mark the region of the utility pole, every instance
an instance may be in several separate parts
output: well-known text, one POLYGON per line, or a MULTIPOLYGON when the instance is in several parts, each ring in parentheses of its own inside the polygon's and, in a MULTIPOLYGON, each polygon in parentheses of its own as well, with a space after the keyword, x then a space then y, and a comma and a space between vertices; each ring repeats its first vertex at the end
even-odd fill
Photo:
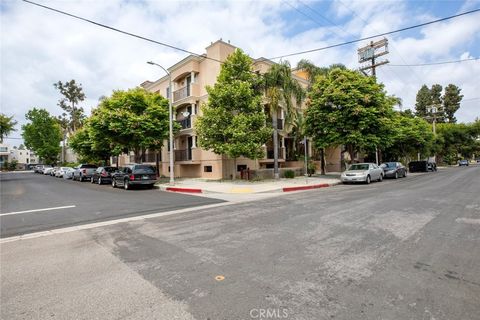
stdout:
POLYGON ((375 42, 371 41, 368 45, 357 49, 358 55, 358 63, 368 63, 359 68, 359 70, 366 75, 365 70, 371 70, 371 76, 376 77, 376 67, 389 63, 389 60, 376 61, 377 58, 389 53, 388 48, 388 39, 385 38, 375 42))

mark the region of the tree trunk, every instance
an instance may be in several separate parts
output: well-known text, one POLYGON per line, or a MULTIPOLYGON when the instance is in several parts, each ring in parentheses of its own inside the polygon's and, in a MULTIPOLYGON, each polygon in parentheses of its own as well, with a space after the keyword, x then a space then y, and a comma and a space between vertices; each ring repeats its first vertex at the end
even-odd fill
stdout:
POLYGON ((326 168, 325 159, 325 150, 326 149, 322 148, 320 150, 320 158, 321 156, 320 162, 321 175, 325 175, 326 173, 325 166, 326 168))
POLYGON ((279 175, 278 152, 278 127, 276 115, 272 116, 272 124, 274 129, 273 134, 274 162, 274 179, 279 179, 279 175))
POLYGON ((235 181, 236 179, 236 166, 237 158, 233 158, 233 169, 232 180, 235 181))
POLYGON ((355 151, 353 145, 346 145, 346 148, 348 153, 350 157, 350 161, 349 164, 353 163, 355 155, 355 151))
POLYGON ((157 177, 160 177, 160 167, 159 169, 160 162, 159 164, 160 152, 162 151, 158 150, 156 152, 156 158, 155 156, 156 164, 156 169, 157 177))

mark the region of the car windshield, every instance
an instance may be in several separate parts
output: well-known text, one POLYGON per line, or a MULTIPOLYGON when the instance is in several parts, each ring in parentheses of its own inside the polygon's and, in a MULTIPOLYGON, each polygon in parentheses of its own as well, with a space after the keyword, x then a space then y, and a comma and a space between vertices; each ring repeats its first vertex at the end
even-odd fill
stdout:
POLYGON ((354 164, 350 166, 349 170, 367 170, 369 169, 369 165, 367 164, 354 164))
POLYGON ((394 162, 387 162, 389 163, 385 163, 381 164, 381 167, 394 168, 396 167, 396 163, 394 162))
POLYGON ((71 168, 68 167, 61 167, 61 170, 67 170, 71 168))
POLYGON ((85 165, 81 165, 81 168, 97 168, 97 166, 95 165, 91 165, 87 164, 85 165))
POLYGON ((118 169, 115 167, 104 167, 104 170, 107 172, 111 173, 116 171, 118 169))
POLYGON ((151 166, 143 165, 138 165, 140 166, 135 166, 134 169, 135 173, 144 174, 151 174, 155 173, 155 169, 151 166))

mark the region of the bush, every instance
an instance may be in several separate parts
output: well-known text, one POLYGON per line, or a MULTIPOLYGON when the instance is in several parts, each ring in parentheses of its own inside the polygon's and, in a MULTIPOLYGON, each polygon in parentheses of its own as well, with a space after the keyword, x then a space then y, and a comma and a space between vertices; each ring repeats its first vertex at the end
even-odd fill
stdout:
POLYGON ((295 172, 292 170, 286 170, 284 173, 285 178, 292 179, 295 177, 295 172))
POLYGON ((308 162, 307 165, 307 172, 308 176, 311 176, 316 173, 316 166, 314 162, 308 162))
POLYGON ((19 161, 14 159, 9 163, 8 168, 8 170, 13 171, 15 171, 17 167, 18 162, 19 161))

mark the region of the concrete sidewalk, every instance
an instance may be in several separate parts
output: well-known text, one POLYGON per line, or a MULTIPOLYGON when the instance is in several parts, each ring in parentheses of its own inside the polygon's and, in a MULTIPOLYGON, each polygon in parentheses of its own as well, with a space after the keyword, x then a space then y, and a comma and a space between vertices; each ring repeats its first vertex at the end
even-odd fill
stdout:
POLYGON ((174 192, 197 193, 226 193, 230 194, 257 193, 288 192, 312 189, 318 188, 329 187, 340 183, 339 177, 340 173, 331 173, 325 176, 303 177, 297 177, 293 179, 266 180, 260 181, 247 181, 243 180, 227 181, 211 181, 203 179, 181 179, 175 180, 175 185, 173 186, 168 183, 157 183, 156 186, 161 190, 174 192))

